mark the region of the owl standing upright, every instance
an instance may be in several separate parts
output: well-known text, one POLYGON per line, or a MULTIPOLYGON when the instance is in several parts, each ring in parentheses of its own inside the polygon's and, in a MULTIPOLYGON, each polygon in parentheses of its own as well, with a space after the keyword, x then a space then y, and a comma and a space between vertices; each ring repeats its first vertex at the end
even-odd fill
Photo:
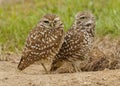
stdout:
POLYGON ((51 66, 50 72, 51 70, 51 72, 57 70, 57 68, 59 68, 62 64, 62 62, 67 61, 71 62, 75 71, 76 71, 77 73, 78 69, 75 63, 77 62, 75 61, 82 61, 86 59, 86 56, 90 50, 91 49, 94 38, 95 30, 95 19, 92 13, 88 12, 79 12, 75 17, 75 21, 73 25, 67 32, 64 39, 64 43, 63 43, 61 48, 59 52, 55 57, 51 66))
POLYGON ((44 64, 44 61, 47 60, 52 60, 58 52, 62 45, 64 38, 64 26, 62 22, 58 16, 53 14, 46 14, 46 15, 42 17, 38 24, 37 24, 35 28, 33 28, 31 32, 29 34, 26 41, 25 47, 22 53, 21 59, 18 66, 18 69, 21 70, 25 69, 27 67, 37 61, 41 61, 40 62, 45 70, 47 72, 48 72, 44 64))

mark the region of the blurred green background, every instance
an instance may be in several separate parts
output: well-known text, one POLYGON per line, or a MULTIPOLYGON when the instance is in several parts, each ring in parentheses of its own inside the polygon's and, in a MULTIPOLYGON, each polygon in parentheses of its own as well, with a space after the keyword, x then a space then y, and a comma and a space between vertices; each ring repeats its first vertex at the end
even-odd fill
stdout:
POLYGON ((74 22, 74 17, 77 12, 82 11, 91 11, 96 17, 96 36, 99 37, 103 37, 109 34, 112 38, 120 37, 120 0, 7 0, 2 0, 4 1, 0 3, 0 45, 2 48, 0 49, 7 51, 5 50, 12 51, 16 51, 16 49, 21 50, 23 46, 28 33, 37 23, 40 19, 41 17, 47 13, 54 13, 60 16, 65 26, 65 30, 69 29, 72 24, 73 20, 74 22))

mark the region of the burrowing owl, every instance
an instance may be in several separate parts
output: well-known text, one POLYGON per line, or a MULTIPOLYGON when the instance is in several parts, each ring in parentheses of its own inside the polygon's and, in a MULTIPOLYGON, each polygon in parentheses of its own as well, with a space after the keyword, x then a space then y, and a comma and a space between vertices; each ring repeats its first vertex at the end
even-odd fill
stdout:
POLYGON ((51 71, 55 71, 57 68, 58 67, 61 65, 63 64, 60 62, 68 61, 73 63, 73 68, 74 66, 75 71, 78 71, 76 65, 74 63, 77 61, 81 61, 85 59, 85 56, 89 51, 92 45, 94 37, 95 31, 94 32, 95 28, 95 19, 92 13, 88 12, 82 12, 78 13, 75 17, 75 21, 72 27, 70 28, 72 29, 69 29, 65 36, 64 43, 63 43, 61 48, 58 54, 56 55, 54 60, 51 66, 51 71))
POLYGON ((52 60, 58 52, 60 48, 62 45, 64 38, 64 26, 59 17, 53 14, 47 14, 43 17, 42 17, 40 21, 36 26, 29 34, 27 38, 24 50, 23 50, 20 62, 18 66, 18 69, 21 70, 25 69, 27 67, 37 61, 41 61, 40 62, 44 68, 47 73, 46 67, 44 65, 44 61, 50 59, 48 60, 52 60))

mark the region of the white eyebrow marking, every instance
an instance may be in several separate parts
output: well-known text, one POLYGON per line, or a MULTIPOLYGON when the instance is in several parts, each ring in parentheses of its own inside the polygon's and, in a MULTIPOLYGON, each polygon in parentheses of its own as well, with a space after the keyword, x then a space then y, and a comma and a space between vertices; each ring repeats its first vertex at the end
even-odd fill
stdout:
POLYGON ((58 17, 55 18, 56 22, 57 21, 61 19, 58 17))
POLYGON ((50 20, 46 18, 42 21, 48 21, 50 20))

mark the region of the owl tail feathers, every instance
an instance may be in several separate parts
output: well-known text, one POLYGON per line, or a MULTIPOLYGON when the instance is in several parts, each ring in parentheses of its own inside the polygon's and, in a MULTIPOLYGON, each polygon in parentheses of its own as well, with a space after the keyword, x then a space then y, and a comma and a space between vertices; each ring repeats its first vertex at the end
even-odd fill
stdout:
POLYGON ((26 68, 24 66, 23 63, 23 59, 22 57, 19 63, 17 68, 22 71, 22 70, 26 68))
POLYGON ((33 57, 29 57, 30 51, 26 50, 27 51, 23 51, 22 54, 20 61, 17 68, 18 69, 22 71, 23 70, 31 64, 34 62, 30 59, 33 57))
POLYGON ((23 54, 21 57, 21 59, 19 63, 17 68, 22 71, 23 70, 30 65, 31 61, 29 60, 28 55, 23 54))

